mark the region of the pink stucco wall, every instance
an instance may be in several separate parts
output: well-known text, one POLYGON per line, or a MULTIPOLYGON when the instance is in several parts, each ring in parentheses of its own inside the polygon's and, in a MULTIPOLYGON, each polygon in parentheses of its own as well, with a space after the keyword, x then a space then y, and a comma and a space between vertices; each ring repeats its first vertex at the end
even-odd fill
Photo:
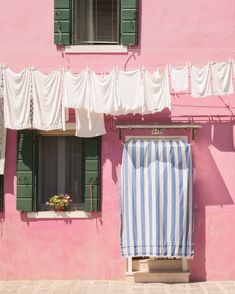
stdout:
MULTIPOLYGON (((98 72, 108 71, 115 65, 129 69, 144 65, 149 71, 166 64, 182 64, 187 61, 196 64, 201 64, 209 60, 220 61, 235 57, 235 0, 216 1, 212 0, 158 0, 141 0, 141 22, 140 45, 125 54, 64 54, 53 45, 53 0, 1 0, 0 5, 0 62, 5 62, 11 69, 18 71, 32 64, 46 73, 61 66, 70 68, 75 72, 89 65, 98 72)), ((113 126, 111 119, 107 119, 106 123, 108 131, 102 140, 102 165, 103 169, 102 196, 102 212, 91 219, 53 220, 31 220, 16 210, 16 131, 8 131, 4 187, 5 199, 5 212, 0 214, 0 279, 125 279, 125 261, 120 257, 119 240, 119 176, 121 160, 122 144, 119 140, 117 131, 113 126)), ((195 218, 195 258, 190 262, 191 280, 218 280, 235 279, 235 251, 235 237, 233 233, 235 225, 235 179, 234 119, 235 99, 234 95, 223 98, 214 97, 196 100, 185 94, 173 99, 173 109, 171 114, 175 120, 184 120, 188 121, 188 117, 178 117, 189 115, 191 120, 201 123, 203 127, 199 132, 193 147, 195 218)), ((170 120, 170 112, 165 110, 162 114, 145 118, 150 120, 159 119, 170 120)), ((164 135, 189 135, 188 131, 166 131, 164 135)), ((133 120, 142 119, 137 116, 127 118, 133 120)), ((133 131, 124 134, 138 134, 133 131)), ((145 135, 151 134, 146 131, 145 135)))

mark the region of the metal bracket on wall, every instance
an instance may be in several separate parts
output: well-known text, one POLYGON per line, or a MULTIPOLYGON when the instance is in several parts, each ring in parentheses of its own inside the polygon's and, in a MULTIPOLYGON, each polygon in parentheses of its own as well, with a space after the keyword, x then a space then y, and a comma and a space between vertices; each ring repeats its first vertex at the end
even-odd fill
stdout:
POLYGON ((163 130, 166 129, 173 129, 178 130, 183 129, 188 130, 192 130, 192 140, 195 140, 196 136, 198 133, 198 129, 203 127, 201 125, 189 123, 177 123, 167 124, 157 123, 147 124, 149 123, 141 124, 127 124, 117 123, 115 127, 119 129, 119 140, 123 139, 122 138, 122 130, 125 129, 130 129, 128 130, 137 129, 151 129, 152 131, 152 135, 157 135, 155 136, 161 135, 163 134, 163 130))

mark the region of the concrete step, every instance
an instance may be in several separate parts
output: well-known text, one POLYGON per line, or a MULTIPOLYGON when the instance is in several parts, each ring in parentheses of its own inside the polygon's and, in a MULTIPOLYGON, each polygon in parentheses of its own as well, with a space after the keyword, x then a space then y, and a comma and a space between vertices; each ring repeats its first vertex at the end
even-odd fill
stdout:
POLYGON ((189 281, 189 277, 190 273, 188 272, 174 271, 175 272, 167 271, 162 271, 158 272, 158 271, 153 272, 143 271, 135 271, 137 272, 128 273, 127 272, 126 277, 129 282, 140 283, 188 283, 189 281))
POLYGON ((166 271, 164 270, 173 271, 181 271, 182 267, 182 260, 178 259, 166 259, 162 260, 158 259, 150 259, 152 258, 148 259, 133 260, 133 271, 151 271, 149 272, 156 271, 162 271, 160 270, 166 271))

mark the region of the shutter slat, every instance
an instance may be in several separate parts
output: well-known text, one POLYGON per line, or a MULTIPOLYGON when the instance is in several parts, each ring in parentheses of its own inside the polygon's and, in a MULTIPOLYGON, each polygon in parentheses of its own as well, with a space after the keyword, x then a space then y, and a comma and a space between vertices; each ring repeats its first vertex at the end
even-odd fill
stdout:
POLYGON ((84 186, 83 191, 84 195, 85 205, 85 211, 100 211, 101 206, 100 195, 100 172, 101 174, 100 167, 100 137, 93 138, 84 139, 83 149, 84 167, 84 180, 83 178, 84 186), (92 198, 91 195, 91 187, 92 189, 92 198))
POLYGON ((139 16, 138 9, 138 0, 121 0, 121 43, 125 45, 137 45, 138 43, 138 14, 139 16))
POLYGON ((58 45, 70 45, 72 40, 71 41, 72 35, 71 23, 72 19, 72 1, 70 0, 54 0, 54 43, 58 45))
POLYGON ((18 131, 17 159, 17 210, 24 211, 33 211, 34 209, 35 194, 36 188, 35 189, 36 181, 36 171, 37 153, 36 146, 37 142, 36 137, 36 132, 32 130, 25 130, 21 131, 18 131))

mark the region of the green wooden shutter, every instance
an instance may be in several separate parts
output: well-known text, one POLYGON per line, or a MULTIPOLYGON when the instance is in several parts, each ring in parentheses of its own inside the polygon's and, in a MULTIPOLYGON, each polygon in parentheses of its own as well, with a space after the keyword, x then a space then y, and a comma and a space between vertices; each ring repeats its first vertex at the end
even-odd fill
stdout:
POLYGON ((72 35, 72 28, 71 24, 72 18, 72 0, 54 0, 54 43, 58 45, 70 45, 72 40, 71 41, 72 35))
POLYGON ((22 131, 18 131, 18 135, 17 158, 17 210, 22 211, 35 211, 35 207, 36 187, 37 161, 37 136, 36 131, 30 130, 24 130, 22 131))
POLYGON ((100 190, 101 182, 101 174, 100 170, 101 162, 100 149, 101 141, 99 136, 94 138, 84 139, 83 144, 83 157, 84 179, 84 189, 85 207, 85 211, 100 211, 101 207, 101 194, 100 190))
POLYGON ((4 193, 3 192, 4 176, 3 175, 0 175, 0 211, 3 211, 4 204, 3 203, 4 199, 3 198, 4 193))
POLYGON ((138 14, 139 16, 138 9, 138 0, 121 0, 121 44, 128 45, 134 45, 138 44, 138 14))

